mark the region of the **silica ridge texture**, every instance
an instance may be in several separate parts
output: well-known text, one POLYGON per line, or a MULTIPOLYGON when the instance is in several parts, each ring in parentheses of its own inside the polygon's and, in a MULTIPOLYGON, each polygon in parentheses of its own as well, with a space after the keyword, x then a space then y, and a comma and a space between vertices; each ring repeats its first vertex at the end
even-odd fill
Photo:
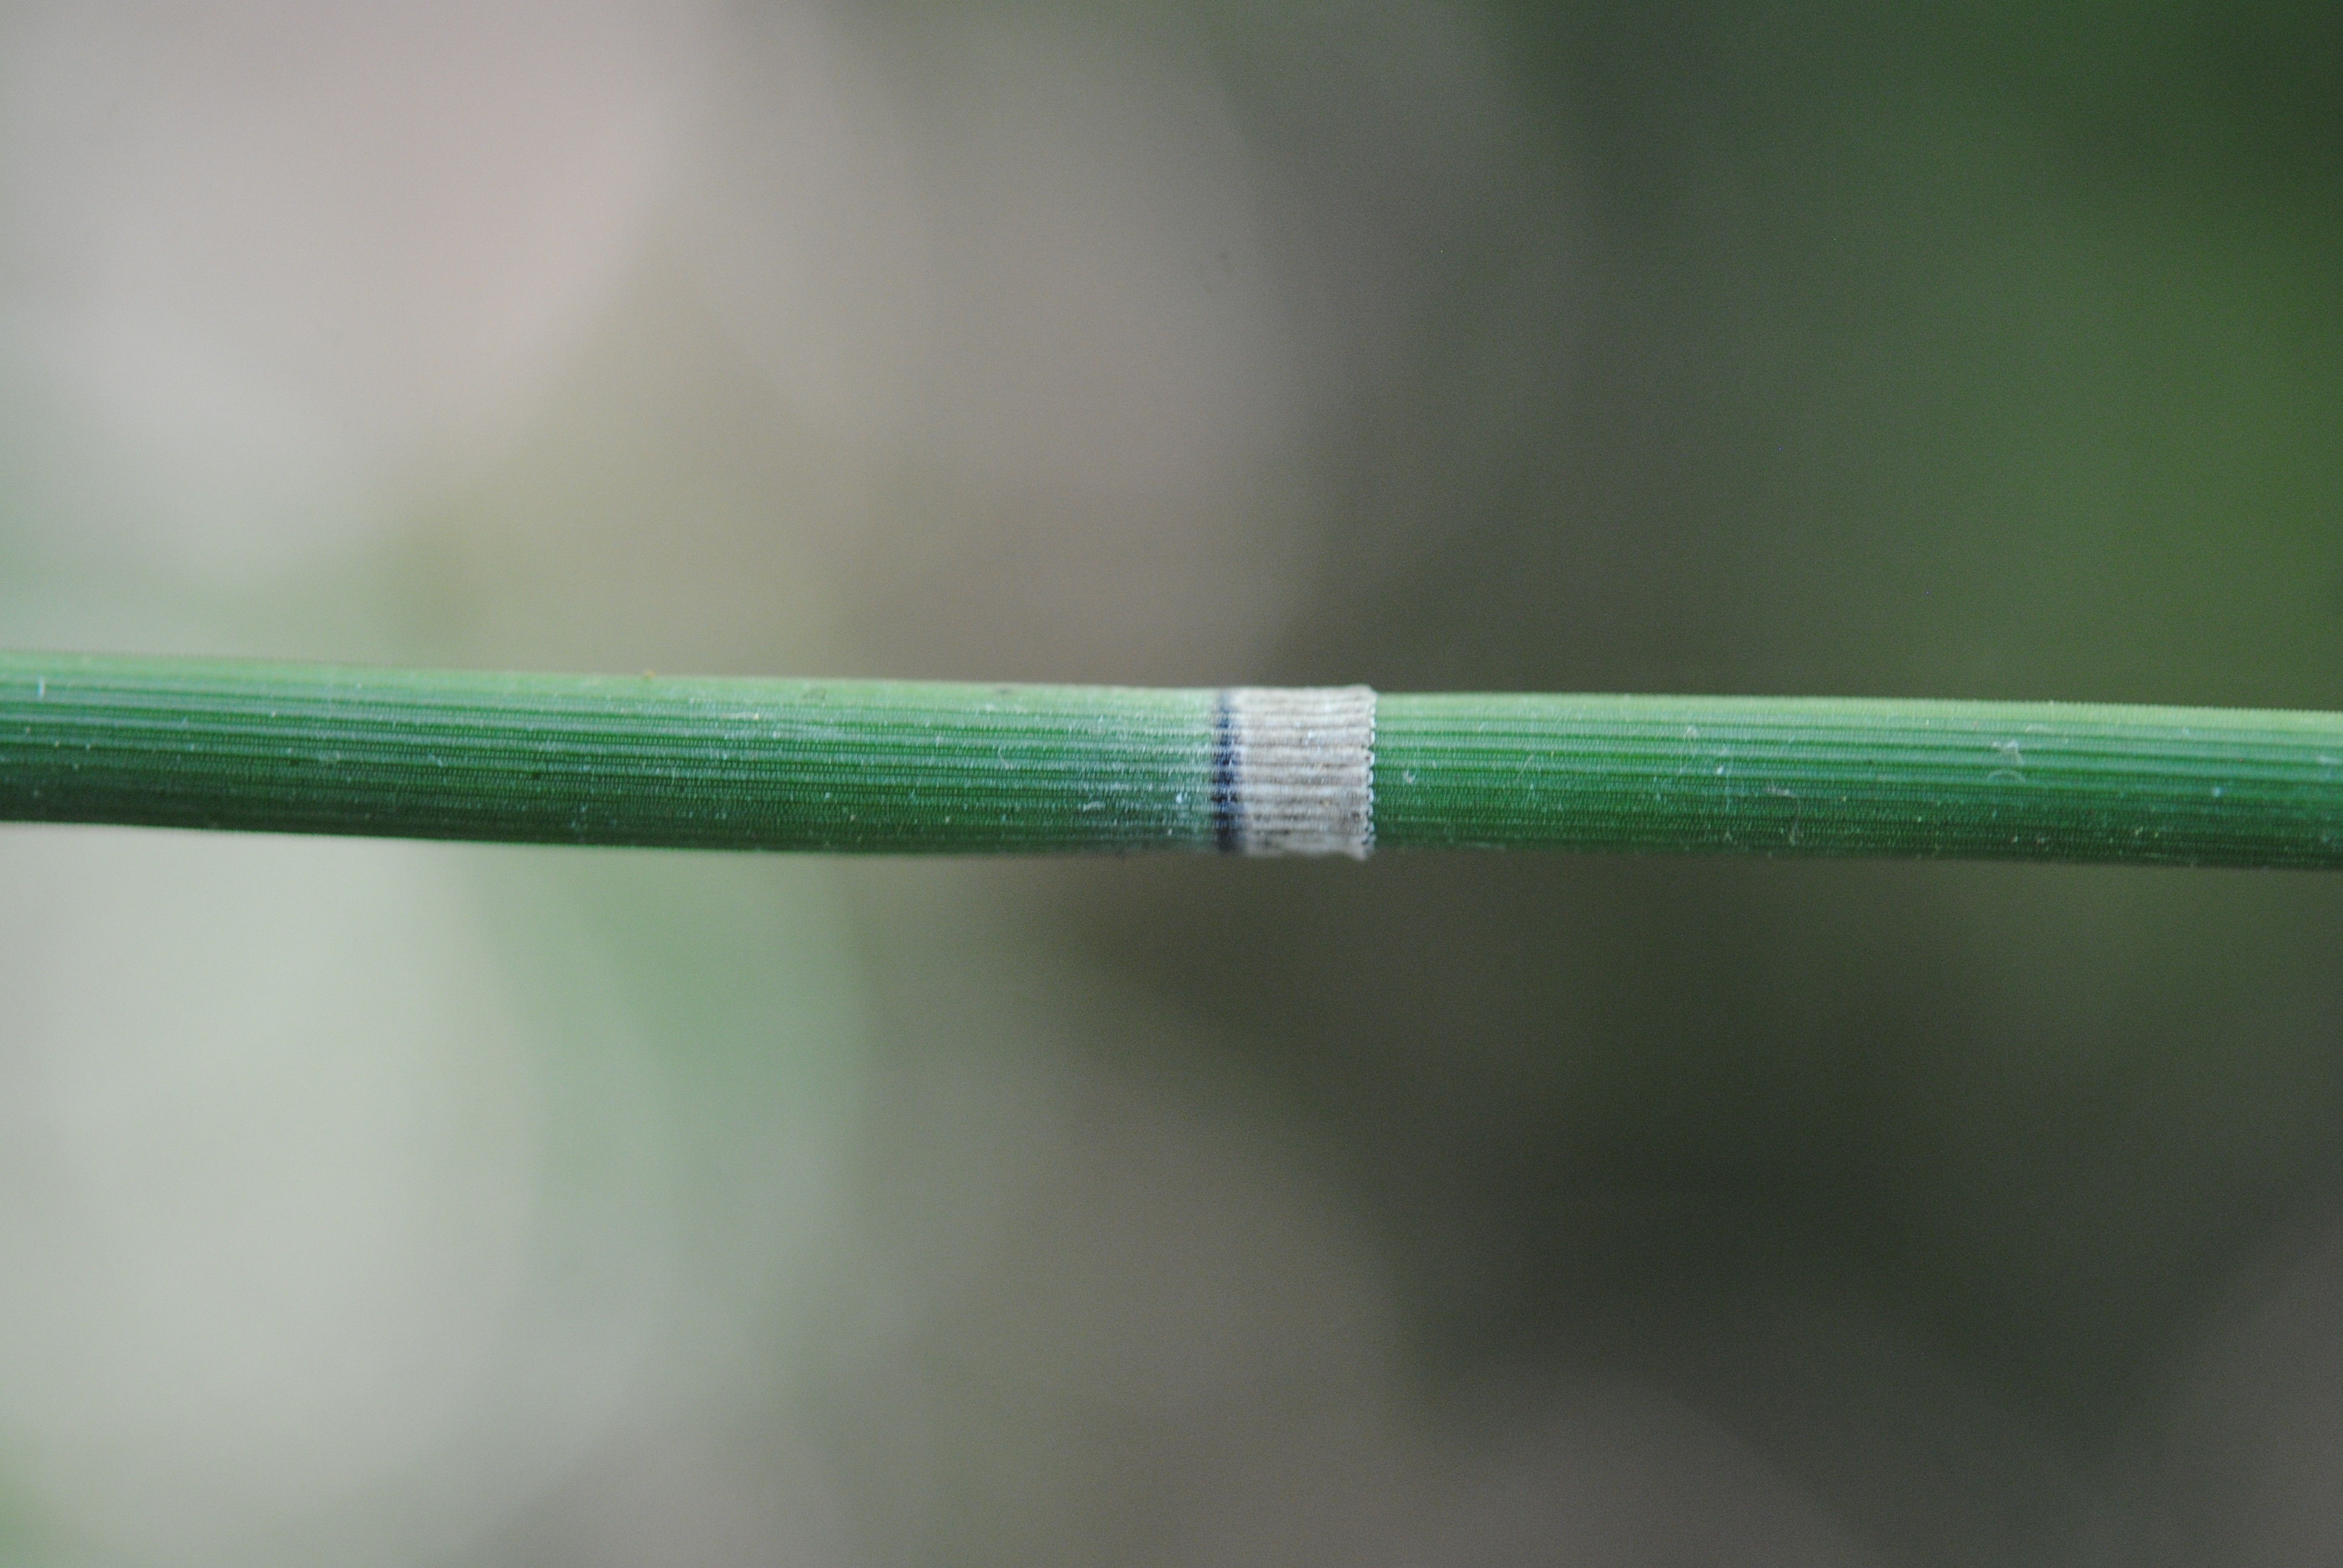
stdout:
POLYGON ((1376 838, 1384 847, 1523 847, 1616 851, 1698 851, 2324 868, 2343 867, 2343 715, 2318 711, 1890 699, 1384 694, 1378 704, 1376 838))
POLYGON ((1189 689, 512 674, 0 653, 0 819, 558 843, 885 852, 1201 851, 1363 854, 1370 847, 1699 851, 2307 867, 2343 866, 2343 714, 2262 710, 1863 699, 1373 693, 1363 688, 1189 689))
POLYGON ((255 663, 0 655, 0 813, 14 819, 316 833, 702 848, 959 853, 1212 847, 1211 690, 451 672, 255 663))

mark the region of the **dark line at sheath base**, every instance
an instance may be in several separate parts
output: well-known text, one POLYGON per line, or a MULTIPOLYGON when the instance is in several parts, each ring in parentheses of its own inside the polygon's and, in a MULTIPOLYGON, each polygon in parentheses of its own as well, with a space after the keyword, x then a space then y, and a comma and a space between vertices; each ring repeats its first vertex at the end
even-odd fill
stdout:
POLYGON ((1238 762, 1231 693, 1225 689, 1215 693, 1212 723, 1211 810, 1214 840, 1219 852, 1232 854, 1240 850, 1242 835, 1242 803, 1239 798, 1238 762))

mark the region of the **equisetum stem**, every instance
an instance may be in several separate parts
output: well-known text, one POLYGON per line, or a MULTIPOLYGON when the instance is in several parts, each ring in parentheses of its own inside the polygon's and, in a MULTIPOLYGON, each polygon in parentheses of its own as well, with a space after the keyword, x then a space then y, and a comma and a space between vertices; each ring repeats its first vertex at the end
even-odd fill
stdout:
POLYGON ((2318 868, 2343 866, 2343 715, 2321 712, 1889 699, 1373 693, 1364 689, 1229 690, 494 673, 0 652, 0 819, 551 843, 870 852, 1118 851, 1158 848, 1272 855, 1417 848, 1728 852, 2318 868))

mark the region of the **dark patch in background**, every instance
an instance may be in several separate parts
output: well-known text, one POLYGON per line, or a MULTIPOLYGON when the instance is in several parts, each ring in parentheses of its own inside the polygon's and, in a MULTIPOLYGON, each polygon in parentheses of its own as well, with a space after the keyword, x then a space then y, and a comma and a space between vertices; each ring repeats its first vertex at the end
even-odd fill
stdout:
MULTIPOLYGON (((1352 398, 1328 441, 1337 522, 1313 608, 1260 680, 1367 680, 1381 688, 1874 693, 2343 707, 2343 10, 2306 5, 1959 8, 1674 5, 1500 9, 1499 36, 1585 224, 1550 272, 1499 210, 1433 246, 1441 288, 1400 350, 1407 373, 1352 398)), ((2130 1556, 2171 1503, 2110 1476, 2169 1444, 2167 1401, 2191 1347, 2256 1261, 2343 1221, 2343 889, 2328 878, 2113 870, 1391 855, 1365 868, 1127 862, 1042 870, 1064 939, 1226 1029, 1294 1112, 1329 1133, 1401 1267, 1422 1388, 1433 1403, 1491 1380, 1620 1366, 1715 1411, 1898 1555, 1956 1561, 2109 1538, 2130 1556), (1935 1383, 1828 1326, 1844 1301, 1890 1323, 1943 1374, 1935 1383)), ((1230 75, 1269 158, 1306 167, 1274 84, 1237 62, 1230 75)))

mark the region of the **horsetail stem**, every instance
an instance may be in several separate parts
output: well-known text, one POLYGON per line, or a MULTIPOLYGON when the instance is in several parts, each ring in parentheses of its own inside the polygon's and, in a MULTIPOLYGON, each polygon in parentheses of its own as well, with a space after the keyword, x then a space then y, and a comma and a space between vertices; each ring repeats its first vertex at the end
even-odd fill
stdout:
POLYGON ((2296 711, 1872 699, 1373 693, 1363 688, 1195 689, 526 674, 0 652, 0 819, 526 842, 865 852, 1008 853, 1172 849, 1265 854, 1425 848, 1725 852, 2312 868, 2343 866, 2343 714, 2296 711))

